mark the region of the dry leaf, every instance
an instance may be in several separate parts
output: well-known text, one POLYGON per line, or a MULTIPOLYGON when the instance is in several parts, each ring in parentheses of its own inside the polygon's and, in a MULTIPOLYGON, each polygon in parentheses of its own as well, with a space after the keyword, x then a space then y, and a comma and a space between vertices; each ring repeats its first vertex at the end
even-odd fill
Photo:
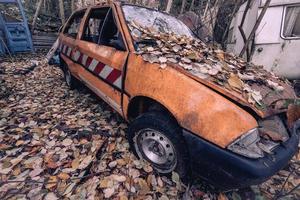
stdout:
POLYGON ((45 169, 39 168, 35 168, 34 170, 29 173, 29 175, 32 179, 33 178, 41 174, 44 170, 45 169))
POLYGON ((73 170, 74 169, 75 170, 79 168, 80 160, 81 159, 76 158, 78 159, 74 159, 71 164, 73 170))
POLYGON ((159 57, 159 62, 162 63, 166 63, 167 62, 167 58, 165 57, 159 57))
POLYGON ((74 141, 68 138, 64 140, 63 139, 62 145, 65 146, 70 146, 73 142, 74 141))
POLYGON ((83 169, 87 167, 92 161, 92 157, 90 154, 89 156, 85 157, 80 163, 78 167, 78 169, 83 169))
POLYGON ((70 178, 70 177, 67 173, 61 172, 58 176, 58 178, 62 180, 66 180, 70 178))
POLYGON ((235 88, 241 90, 243 89, 243 83, 238 76, 234 74, 230 74, 230 78, 228 80, 228 84, 233 88, 235 88))
POLYGON ((139 178, 138 181, 139 186, 140 190, 138 191, 139 193, 139 195, 143 195, 147 194, 150 190, 150 189, 147 183, 144 179, 139 178))
POLYGON ((228 200, 228 199, 224 193, 220 193, 218 196, 218 200, 228 200))
POLYGON ((47 194, 46 195, 44 198, 44 200, 58 200, 58 197, 52 192, 51 192, 47 194))
POLYGON ((111 188, 107 188, 103 190, 104 194, 105 199, 106 198, 108 198, 112 197, 115 192, 114 188, 113 187, 111 188))

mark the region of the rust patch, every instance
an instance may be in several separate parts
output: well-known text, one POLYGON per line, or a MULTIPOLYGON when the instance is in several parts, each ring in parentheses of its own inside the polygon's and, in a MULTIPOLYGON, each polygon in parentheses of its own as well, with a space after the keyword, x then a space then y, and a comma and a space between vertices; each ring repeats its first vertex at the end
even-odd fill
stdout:
POLYGON ((300 119, 300 106, 298 105, 290 104, 288 107, 287 115, 288 123, 289 128, 292 128, 295 121, 298 121, 296 120, 300 119))
POLYGON ((276 142, 282 142, 286 141, 287 138, 283 135, 277 132, 270 130, 269 130, 265 128, 260 128, 259 130, 262 137, 264 137, 266 139, 270 139, 276 142))
POLYGON ((186 127, 186 128, 191 130, 193 126, 193 124, 198 123, 199 123, 199 119, 198 114, 197 112, 193 112, 186 114, 183 119, 183 123, 182 121, 184 127, 186 127))

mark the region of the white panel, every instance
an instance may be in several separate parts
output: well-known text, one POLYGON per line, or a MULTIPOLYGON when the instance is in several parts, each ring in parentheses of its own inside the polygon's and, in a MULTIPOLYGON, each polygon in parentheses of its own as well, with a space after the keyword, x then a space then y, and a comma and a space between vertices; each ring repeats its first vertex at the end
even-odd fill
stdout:
POLYGON ((122 80, 122 76, 119 76, 119 77, 113 84, 119 88, 121 88, 122 80))
POLYGON ((75 56, 73 56, 75 61, 79 61, 78 60, 80 56, 80 52, 78 51, 76 51, 74 55, 75 56))
MULTIPOLYGON (((239 54, 241 51, 244 45, 244 42, 238 27, 241 23, 241 22, 244 12, 246 5, 246 3, 244 3, 240 8, 233 20, 232 19, 231 27, 233 27, 233 39, 231 40, 235 41, 234 43, 228 46, 229 47, 229 51, 234 53, 235 54, 239 54)), ((249 36, 255 24, 257 18, 259 3, 258 1, 254 1, 254 2, 251 6, 251 7, 246 16, 244 23, 243 29, 246 36, 247 37, 249 36)))
POLYGON ((106 79, 113 70, 113 68, 112 68, 107 65, 106 65, 99 75, 101 77, 105 79, 106 79))
MULTIPOLYGON (((270 6, 280 6, 284 5, 295 4, 300 3, 300 0, 272 0, 270 4, 270 6)), ((266 2, 266 0, 261 0, 261 2, 260 6, 264 6, 266 2)))
MULTIPOLYGON (((280 37, 281 25, 282 18, 283 12, 283 7, 269 7, 267 11, 262 20, 256 32, 255 41, 256 44, 258 44, 279 43, 281 39, 280 37)), ((259 15, 261 11, 261 9, 260 8, 259 15)))
POLYGON ((89 70, 94 71, 99 62, 95 59, 93 59, 89 67, 88 66, 89 70))
POLYGON ((69 56, 70 57, 72 49, 73 48, 68 47, 67 56, 69 56))
POLYGON ((256 46, 254 55, 252 60, 255 64, 264 65, 267 70, 272 71, 278 75, 291 79, 300 79, 300 66, 299 68, 300 59, 299 54, 300 40, 286 40, 280 44, 272 44, 258 45, 256 46), (257 49, 261 49, 261 52, 257 51, 257 49))
POLYGON ((88 56, 84 54, 82 60, 83 67, 84 66, 86 66, 86 64, 88 56))

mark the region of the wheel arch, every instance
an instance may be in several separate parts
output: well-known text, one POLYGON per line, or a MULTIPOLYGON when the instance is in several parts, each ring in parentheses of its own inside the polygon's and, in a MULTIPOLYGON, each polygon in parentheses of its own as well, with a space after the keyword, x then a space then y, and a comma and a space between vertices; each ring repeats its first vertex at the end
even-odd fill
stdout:
POLYGON ((127 116, 126 116, 129 121, 131 121, 136 118, 142 114, 147 112, 150 111, 159 111, 166 114, 170 117, 179 125, 177 118, 174 115, 167 106, 166 106, 162 103, 150 97, 144 96, 134 96, 130 101, 128 105, 127 112, 127 116))

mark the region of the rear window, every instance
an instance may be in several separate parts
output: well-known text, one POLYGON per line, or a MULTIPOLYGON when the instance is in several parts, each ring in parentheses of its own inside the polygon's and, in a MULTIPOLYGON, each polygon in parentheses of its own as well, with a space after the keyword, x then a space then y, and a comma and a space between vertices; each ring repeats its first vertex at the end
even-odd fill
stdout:
POLYGON ((67 25, 66 26, 64 30, 64 34, 70 37, 75 38, 76 38, 79 31, 80 25, 83 17, 85 13, 85 10, 83 11, 78 12, 71 16, 70 20, 69 20, 67 25))
POLYGON ((284 20, 283 33, 283 37, 288 38, 300 38, 300 5, 296 5, 298 6, 292 6, 286 7, 284 20))
POLYGON ((23 20, 20 10, 18 6, 18 4, 14 3, 0 3, 0 13, 3 18, 5 22, 22 22, 23 20))
POLYGON ((98 42, 100 35, 101 29, 103 25, 105 18, 109 10, 109 7, 105 7, 107 8, 99 8, 93 9, 91 10, 88 18, 83 30, 82 40, 88 41, 89 42, 98 43, 98 42))

